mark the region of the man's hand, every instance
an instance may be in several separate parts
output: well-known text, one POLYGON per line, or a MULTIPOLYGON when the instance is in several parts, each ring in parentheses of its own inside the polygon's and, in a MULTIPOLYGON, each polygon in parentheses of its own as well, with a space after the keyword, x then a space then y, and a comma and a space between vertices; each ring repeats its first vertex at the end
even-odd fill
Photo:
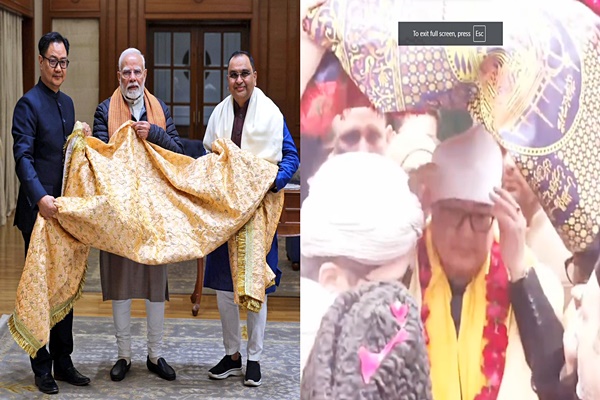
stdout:
POLYGON ((55 204, 55 197, 48 195, 46 195, 40 199, 37 204, 38 206, 40 215, 45 219, 54 218, 58 210, 55 204))
POLYGON ((490 197, 494 204, 491 212, 498 222, 500 234, 500 247, 501 255, 509 273, 512 282, 517 281, 525 276, 527 271, 530 266, 524 264, 526 229, 526 221, 521 211, 520 207, 507 190, 500 188, 495 188, 494 192, 490 193, 490 197))
POLYGON ((86 137, 88 137, 92 135, 92 131, 89 125, 85 122, 82 123, 83 127, 83 132, 86 137))
POLYGON ((138 136, 140 138, 144 140, 147 140, 149 132, 151 125, 149 122, 145 121, 138 121, 140 122, 135 122, 132 126, 135 132, 138 136))

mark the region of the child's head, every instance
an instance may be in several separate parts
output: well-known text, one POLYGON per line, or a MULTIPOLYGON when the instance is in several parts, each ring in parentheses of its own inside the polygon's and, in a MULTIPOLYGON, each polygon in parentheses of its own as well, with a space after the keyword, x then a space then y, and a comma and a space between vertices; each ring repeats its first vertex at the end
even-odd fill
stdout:
POLYGON ((309 358, 303 372, 301 391, 301 399, 384 399, 425 400, 432 399, 429 361, 420 316, 416 303, 402 284, 394 282, 378 282, 366 284, 340 294, 323 319, 309 358))

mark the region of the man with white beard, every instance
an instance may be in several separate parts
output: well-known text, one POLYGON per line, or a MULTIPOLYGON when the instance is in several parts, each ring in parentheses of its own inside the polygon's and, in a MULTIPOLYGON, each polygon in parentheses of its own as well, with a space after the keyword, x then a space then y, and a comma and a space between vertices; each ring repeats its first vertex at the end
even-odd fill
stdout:
MULTIPOLYGON (((113 381, 123 380, 131 365, 131 298, 146 299, 148 353, 147 368, 165 380, 174 380, 176 376, 175 372, 160 354, 162 345, 165 301, 169 299, 167 280, 167 266, 149 266, 137 263, 114 254, 100 252, 100 269, 103 300, 112 300, 112 304, 118 349, 118 359, 109 374, 113 381)), ((94 116, 93 136, 107 143, 122 124, 130 120, 134 121, 132 127, 139 138, 150 142, 177 153, 183 153, 183 148, 169 110, 166 104, 145 90, 145 81, 147 74, 144 57, 138 49, 128 48, 120 55, 118 76, 120 85, 110 97, 99 105, 94 116)), ((122 238, 126 240, 135 240, 135 238, 122 238)))

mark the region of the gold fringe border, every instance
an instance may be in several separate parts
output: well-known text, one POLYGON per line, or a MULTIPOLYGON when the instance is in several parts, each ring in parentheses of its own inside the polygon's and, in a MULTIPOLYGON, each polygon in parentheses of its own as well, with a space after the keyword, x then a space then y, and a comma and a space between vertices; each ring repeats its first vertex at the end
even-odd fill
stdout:
POLYGON ((71 165, 72 157, 73 153, 81 150, 84 151, 86 146, 85 136, 83 132, 83 126, 81 122, 77 121, 72 132, 68 137, 63 147, 63 155, 64 159, 63 174, 62 186, 61 193, 63 192, 66 184, 70 169, 71 165))
POLYGON ((247 265, 246 258, 248 250, 248 238, 249 234, 248 229, 248 222, 239 230, 236 241, 237 247, 237 278, 235 284, 237 289, 239 305, 240 305, 252 311, 257 306, 249 303, 251 299, 246 295, 246 277, 247 273, 246 269, 247 265))
POLYGON ((237 266, 238 274, 236 283, 238 295, 239 304, 244 307, 249 311, 257 313, 259 312, 262 306, 262 302, 248 295, 247 287, 247 254, 252 253, 252 249, 249 249, 252 242, 252 230, 251 222, 249 222, 238 232, 237 245, 237 266))
MULTIPOLYGON (((15 311, 9 318, 8 323, 9 330, 14 340, 31 358, 35 358, 38 350, 45 346, 39 342, 20 321, 15 311)), ((81 298, 85 284, 88 269, 88 265, 86 262, 85 270, 79 283, 76 293, 68 300, 62 304, 56 307, 51 311, 50 328, 51 329, 59 322, 65 318, 67 314, 71 311, 76 301, 81 298)))

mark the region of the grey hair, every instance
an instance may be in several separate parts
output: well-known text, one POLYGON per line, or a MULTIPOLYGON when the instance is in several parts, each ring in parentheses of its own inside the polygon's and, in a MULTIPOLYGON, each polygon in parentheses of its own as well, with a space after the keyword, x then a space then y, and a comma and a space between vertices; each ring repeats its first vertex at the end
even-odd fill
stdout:
POLYGON ((145 58, 141 52, 141 51, 136 48, 129 48, 125 50, 121 53, 121 54, 118 61, 118 68, 120 71, 122 63, 125 58, 125 57, 131 54, 134 54, 139 55, 142 59, 143 65, 143 69, 146 69, 145 64, 145 58))
POLYGON ((430 367, 420 314, 416 303, 403 284, 396 282, 372 282, 340 294, 323 318, 312 349, 303 372, 301 384, 301 400, 317 400, 334 399, 357 400, 400 399, 407 400, 432 400, 432 392, 430 376, 430 367), (379 351, 395 336, 401 327, 390 310, 390 306, 397 301, 408 306, 408 315, 404 328, 410 336, 407 340, 395 346, 383 360, 369 382, 365 383, 362 376, 359 350, 363 345, 371 351, 379 351))

